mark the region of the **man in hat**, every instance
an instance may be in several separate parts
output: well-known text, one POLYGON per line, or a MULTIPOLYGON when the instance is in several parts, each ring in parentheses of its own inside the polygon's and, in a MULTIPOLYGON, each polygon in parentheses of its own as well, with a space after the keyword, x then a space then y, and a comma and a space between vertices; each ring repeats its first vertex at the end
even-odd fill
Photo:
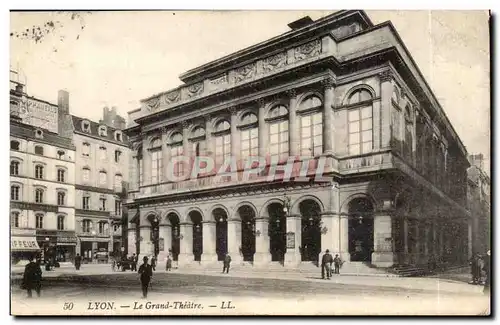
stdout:
POLYGON ((327 279, 330 279, 331 273, 331 266, 333 262, 333 258, 328 249, 327 249, 325 253, 322 258, 321 265, 321 271, 322 279, 325 279, 325 270, 326 272, 327 279))
POLYGON ((139 267, 138 273, 140 274, 141 286, 142 286, 143 298, 147 298, 149 284, 153 273, 151 265, 148 264, 148 257, 144 256, 143 260, 143 264, 139 267))

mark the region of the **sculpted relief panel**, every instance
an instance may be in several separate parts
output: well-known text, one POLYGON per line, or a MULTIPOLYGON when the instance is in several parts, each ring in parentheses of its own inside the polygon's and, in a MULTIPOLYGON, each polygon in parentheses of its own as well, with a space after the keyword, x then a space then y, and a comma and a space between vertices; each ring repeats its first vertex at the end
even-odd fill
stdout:
POLYGON ((198 96, 202 93, 203 93, 203 82, 198 82, 200 83, 193 84, 187 87, 187 97, 190 98, 198 96))
POLYGON ((286 52, 282 52, 262 60, 262 69, 264 73, 267 73, 280 68, 286 65, 287 63, 287 56, 286 52))
POLYGON ((302 60, 305 59, 319 55, 321 52, 321 44, 320 40, 317 40, 310 42, 295 48, 294 51, 294 56, 296 61, 302 60))
POLYGON ((243 82, 244 81, 248 79, 250 79, 256 75, 256 64, 255 62, 236 69, 235 72, 235 83, 243 82))
POLYGON ((179 101, 181 97, 180 90, 175 90, 168 93, 163 96, 163 102, 168 105, 169 104, 174 103, 179 101))

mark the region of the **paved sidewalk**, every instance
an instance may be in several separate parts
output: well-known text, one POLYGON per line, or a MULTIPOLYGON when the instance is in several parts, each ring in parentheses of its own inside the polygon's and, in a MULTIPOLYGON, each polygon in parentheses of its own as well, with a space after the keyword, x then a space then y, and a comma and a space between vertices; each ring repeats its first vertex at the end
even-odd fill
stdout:
MULTIPOLYGON (((426 277, 389 277, 354 275, 342 274, 333 276, 331 280, 322 280, 319 272, 267 272, 263 269, 257 270, 233 270, 228 274, 222 274, 218 270, 190 269, 174 269, 171 273, 184 274, 189 274, 211 276, 220 276, 240 278, 244 279, 247 278, 277 279, 297 281, 322 282, 327 283, 361 285, 368 287, 388 287, 406 289, 426 290, 447 293, 478 294, 482 294, 483 286, 474 285, 470 285, 462 281, 456 281, 452 279, 443 279, 436 276, 426 277)), ((52 271, 44 271, 42 275, 46 278, 50 278, 62 276, 77 275, 83 276, 105 274, 129 274, 133 276, 132 271, 127 271, 123 272, 119 271, 113 272, 110 265, 106 264, 85 264, 78 272, 74 268, 66 267, 58 268, 52 271)), ((24 268, 12 267, 12 274, 19 278, 22 274, 24 268)), ((157 268, 156 273, 166 273, 163 268, 157 268)))

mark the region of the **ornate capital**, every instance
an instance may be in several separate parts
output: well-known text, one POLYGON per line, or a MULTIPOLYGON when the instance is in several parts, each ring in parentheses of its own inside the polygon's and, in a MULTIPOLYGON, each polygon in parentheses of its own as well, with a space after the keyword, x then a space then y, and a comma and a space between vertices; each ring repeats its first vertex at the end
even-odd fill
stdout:
POLYGON ((190 123, 187 121, 185 120, 181 122, 181 125, 183 129, 187 129, 189 127, 190 123))
POLYGON ((264 98, 260 98, 256 100, 256 101, 259 106, 259 107, 263 107, 267 102, 264 98))
POLYGON ((381 82, 390 81, 393 79, 393 75, 391 70, 385 70, 378 75, 381 82))
POLYGON ((334 84, 334 82, 333 78, 329 77, 328 78, 321 80, 322 85, 324 89, 329 89, 333 88, 334 84))
POLYGON ((401 95, 401 99, 403 99, 407 97, 407 93, 404 88, 401 88, 401 93, 400 91, 401 95))
POLYGON ((228 108, 227 109, 227 110, 231 116, 236 115, 238 110, 237 106, 232 106, 228 108))
POLYGON ((297 91, 294 89, 290 89, 286 91, 287 96, 290 98, 296 98, 297 94, 297 91))

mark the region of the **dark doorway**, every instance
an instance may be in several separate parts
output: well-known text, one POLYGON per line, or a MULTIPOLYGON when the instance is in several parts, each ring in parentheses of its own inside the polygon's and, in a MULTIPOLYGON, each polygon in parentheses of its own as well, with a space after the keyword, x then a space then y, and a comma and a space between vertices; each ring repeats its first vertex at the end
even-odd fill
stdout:
POLYGON ((242 224, 241 230, 242 232, 242 253, 244 261, 253 261, 255 250, 255 214, 253 209, 249 206, 243 206, 238 209, 242 224))
POLYGON ((317 202, 310 200, 306 200, 300 203, 299 208, 301 216, 301 225, 302 229, 301 244, 301 255, 302 261, 306 261, 317 262, 321 248, 321 217, 320 215, 321 209, 317 202))
POLYGON ((189 215, 193 224, 193 244, 192 242, 194 259, 196 261, 201 261, 201 257, 203 252, 203 243, 202 218, 201 214, 197 211, 192 211, 189 215))
POLYGON ((286 218, 285 214, 283 210, 283 205, 279 203, 273 203, 268 206, 269 220, 269 226, 270 248, 271 256, 273 261, 277 261, 283 263, 286 250, 286 218))
POLYGON ((362 198, 357 198, 352 200, 349 204, 349 250, 351 261, 371 262, 371 257, 373 250, 373 232, 374 228, 373 221, 373 206, 369 200, 362 198))
POLYGON ((170 220, 171 226, 171 238, 172 236, 171 249, 172 258, 174 261, 178 261, 178 257, 180 250, 180 221, 178 217, 175 213, 171 213, 166 217, 170 220))
POLYGON ((218 261, 223 261, 227 252, 228 247, 227 246, 227 232, 228 228, 227 221, 227 214, 222 208, 218 208, 213 211, 213 216, 216 222, 216 252, 218 257, 218 261))

